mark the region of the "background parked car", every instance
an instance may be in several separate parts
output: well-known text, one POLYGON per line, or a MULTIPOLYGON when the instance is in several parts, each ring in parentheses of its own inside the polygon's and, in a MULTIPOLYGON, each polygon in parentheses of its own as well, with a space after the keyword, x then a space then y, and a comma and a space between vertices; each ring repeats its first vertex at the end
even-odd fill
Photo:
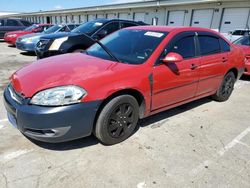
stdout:
POLYGON ((3 39, 6 32, 21 30, 22 30, 32 25, 31 23, 25 20, 20 19, 16 19, 10 18, 12 19, 4 18, 0 18, 0 39, 3 39))
POLYGON ((45 31, 41 33, 36 33, 25 35, 21 37, 18 38, 16 42, 16 47, 20 50, 30 52, 35 52, 35 47, 38 42, 42 36, 44 36, 52 33, 65 32, 69 32, 79 26, 79 24, 68 24, 66 25, 55 25, 51 27, 45 31))
POLYGON ((5 41, 6 42, 12 45, 15 45, 17 38, 21 36, 33 33, 40 33, 46 31, 49 27, 53 26, 50 24, 35 24, 23 30, 9 32, 5 33, 4 39, 5 41))
POLYGON ((231 31, 225 34, 226 33, 222 34, 222 35, 230 41, 232 42, 242 37, 242 36, 249 35, 250 35, 250 30, 248 29, 240 29, 232 31, 231 31))
POLYGON ((75 52, 81 51, 86 49, 94 43, 94 39, 99 40, 111 33, 120 29, 132 26, 145 25, 145 23, 126 20, 122 20, 114 19, 110 20, 106 19, 101 19, 93 21, 87 22, 81 25, 73 30, 69 33, 59 33, 55 34, 47 35, 41 38, 36 47, 36 53, 38 58, 42 58, 66 53, 75 52), (92 39, 88 38, 91 37, 92 39))
POLYGON ((250 35, 246 36, 240 38, 233 43, 237 45, 244 51, 246 58, 246 66, 244 74, 246 75, 250 75, 250 35))

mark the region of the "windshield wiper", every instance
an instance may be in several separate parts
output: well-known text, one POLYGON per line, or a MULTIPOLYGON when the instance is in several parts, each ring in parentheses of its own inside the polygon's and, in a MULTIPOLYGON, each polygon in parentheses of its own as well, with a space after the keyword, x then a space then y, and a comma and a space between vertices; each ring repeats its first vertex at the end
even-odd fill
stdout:
POLYGON ((94 41, 98 44, 100 45, 98 46, 101 46, 106 53, 112 58, 116 61, 118 62, 122 62, 113 54, 112 53, 108 48, 99 41, 97 40, 94 41))

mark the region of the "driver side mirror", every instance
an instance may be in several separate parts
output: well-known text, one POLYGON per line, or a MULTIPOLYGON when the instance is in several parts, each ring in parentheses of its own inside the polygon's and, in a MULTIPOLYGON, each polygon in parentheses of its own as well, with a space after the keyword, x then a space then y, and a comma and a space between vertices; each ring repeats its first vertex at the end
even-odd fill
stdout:
POLYGON ((166 64, 171 63, 175 63, 183 61, 183 57, 179 54, 177 53, 171 52, 167 54, 162 60, 162 62, 166 64))

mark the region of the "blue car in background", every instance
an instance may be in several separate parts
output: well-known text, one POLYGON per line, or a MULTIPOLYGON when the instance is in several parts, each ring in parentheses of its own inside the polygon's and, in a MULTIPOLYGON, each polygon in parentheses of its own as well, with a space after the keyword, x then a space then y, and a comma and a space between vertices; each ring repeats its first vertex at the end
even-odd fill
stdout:
POLYGON ((18 38, 17 39, 16 43, 16 47, 20 50, 28 52, 35 52, 35 49, 36 45, 42 36, 53 33, 64 32, 69 32, 80 25, 76 24, 69 24, 67 25, 55 25, 51 27, 45 31, 41 33, 35 33, 22 36, 18 38))

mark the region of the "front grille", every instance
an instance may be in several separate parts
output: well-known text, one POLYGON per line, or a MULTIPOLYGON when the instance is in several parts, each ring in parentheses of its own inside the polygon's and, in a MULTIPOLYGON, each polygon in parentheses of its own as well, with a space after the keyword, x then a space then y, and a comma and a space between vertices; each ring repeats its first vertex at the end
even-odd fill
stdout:
POLYGON ((17 92, 15 90, 12 86, 11 83, 8 87, 8 90, 12 99, 17 102, 17 103, 22 104, 22 103, 25 98, 24 96, 17 92))
POLYGON ((46 39, 42 39, 37 43, 36 47, 39 49, 42 49, 46 47, 46 46, 49 42, 50 41, 46 39))

